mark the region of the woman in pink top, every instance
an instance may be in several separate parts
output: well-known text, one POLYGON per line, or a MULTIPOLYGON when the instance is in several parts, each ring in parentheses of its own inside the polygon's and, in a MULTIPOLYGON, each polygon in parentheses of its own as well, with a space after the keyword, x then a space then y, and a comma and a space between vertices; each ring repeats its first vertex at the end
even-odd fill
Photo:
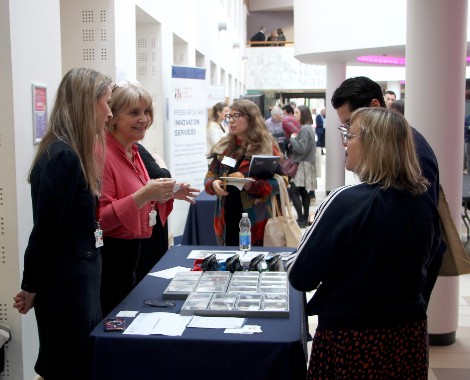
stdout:
POLYGON ((114 117, 107 123, 106 144, 106 159, 103 174, 102 195, 100 201, 100 216, 104 239, 104 244, 101 250, 103 263, 101 291, 101 302, 104 315, 108 314, 129 292, 135 284, 135 272, 141 249, 141 239, 150 238, 158 217, 164 225, 173 207, 173 198, 189 200, 197 190, 190 188, 188 184, 178 184, 180 190, 174 193, 176 183, 174 179, 168 178, 150 179, 144 164, 138 152, 137 142, 143 139, 146 131, 153 122, 153 108, 151 95, 140 85, 127 82, 123 85, 115 85, 110 106, 114 117))

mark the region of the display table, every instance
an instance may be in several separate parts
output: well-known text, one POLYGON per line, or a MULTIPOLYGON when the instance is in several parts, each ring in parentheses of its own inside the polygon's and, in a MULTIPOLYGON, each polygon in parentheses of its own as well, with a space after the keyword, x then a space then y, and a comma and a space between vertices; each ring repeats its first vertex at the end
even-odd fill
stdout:
MULTIPOLYGON (((290 287, 289 318, 247 318, 247 324, 261 326, 262 333, 249 335, 224 334, 224 329, 205 329, 187 328, 182 335, 176 337, 157 335, 146 336, 136 335, 124 335, 118 332, 104 332, 102 323, 91 332, 93 348, 92 379, 96 380, 183 379, 225 380, 272 379, 306 379, 306 316, 304 310, 305 294, 290 287)), ((176 301, 176 308, 157 308, 143 305, 143 299, 161 297, 170 280, 147 275, 109 316, 113 316, 121 310, 134 310, 142 312, 179 312, 184 301, 176 301)), ((191 249, 201 249, 234 250, 234 247, 186 246, 177 246, 171 248, 151 272, 178 266, 192 267, 194 261, 186 259, 191 249)), ((270 251, 285 251, 286 249, 269 248, 270 251)), ((126 318, 126 325, 130 324, 134 318, 126 318)), ((259 246, 257 250, 265 251, 267 249, 259 246)))
POLYGON ((217 245, 213 225, 216 200, 216 196, 210 195, 203 191, 194 199, 196 203, 190 205, 181 244, 184 245, 217 245))

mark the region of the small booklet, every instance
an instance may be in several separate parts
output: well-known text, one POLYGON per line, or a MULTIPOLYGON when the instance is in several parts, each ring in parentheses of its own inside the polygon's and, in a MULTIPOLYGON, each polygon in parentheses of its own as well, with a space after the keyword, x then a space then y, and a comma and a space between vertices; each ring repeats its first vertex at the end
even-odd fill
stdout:
POLYGON ((261 179, 269 179, 273 177, 276 171, 280 161, 281 157, 279 156, 255 155, 253 155, 250 164, 248 177, 255 177, 261 179))

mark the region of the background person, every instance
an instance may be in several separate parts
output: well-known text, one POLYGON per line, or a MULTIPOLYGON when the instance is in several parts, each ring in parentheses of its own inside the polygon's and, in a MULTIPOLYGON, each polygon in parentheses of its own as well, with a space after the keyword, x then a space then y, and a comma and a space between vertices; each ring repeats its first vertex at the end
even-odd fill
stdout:
MULTIPOLYGON (((286 38, 282 29, 280 28, 277 29, 278 41, 286 41, 286 38)), ((279 43, 278 46, 285 46, 285 43, 279 43)))
POLYGON ((390 108, 395 110, 404 115, 405 110, 405 106, 404 101, 405 100, 399 99, 393 102, 390 108))
POLYGON ((282 109, 277 106, 273 106, 271 110, 271 117, 266 120, 265 123, 268 130, 278 143, 282 153, 285 154, 285 137, 284 132, 282 127, 283 113, 282 109))
POLYGON ((276 30, 272 30, 274 31, 271 31, 269 36, 267 37, 266 41, 271 42, 265 46, 278 46, 277 42, 278 40, 278 35, 276 30))
MULTIPOLYGON (((264 42, 266 39, 265 32, 266 34, 266 29, 264 26, 260 26, 259 31, 253 35, 250 39, 250 41, 255 42, 264 42)), ((261 44, 257 43, 250 46, 254 47, 261 46, 266 46, 265 44, 261 44)))
POLYGON ((282 121, 282 126, 285 138, 285 153, 288 158, 291 154, 291 149, 289 145, 291 135, 294 133, 298 133, 300 129, 300 125, 298 121, 294 117, 294 108, 290 105, 286 105, 282 107, 284 115, 282 121))
POLYGON ((347 150, 345 168, 355 173, 363 182, 357 185, 342 187, 333 191, 320 207, 310 228, 300 243, 296 256, 287 263, 289 279, 294 288, 303 291, 318 289, 306 307, 308 315, 318 315, 318 326, 313 341, 307 379, 343 378, 344 373, 361 378, 405 378, 426 379, 428 374, 428 346, 426 304, 422 295, 428 265, 439 244, 437 209, 431 198, 426 194, 429 183, 422 175, 416 155, 411 130, 403 116, 396 112, 382 108, 362 108, 352 113, 350 130, 343 132, 342 137, 347 150))
POLYGON ((324 122, 326 117, 326 112, 325 108, 321 108, 320 112, 316 117, 316 125, 315 132, 317 136, 317 146, 321 148, 321 154, 324 155, 325 141, 325 126, 324 122))
POLYGON ((264 229, 267 221, 272 215, 271 194, 279 194, 279 187, 276 179, 257 179, 253 182, 246 183, 240 192, 235 186, 223 186, 222 176, 247 177, 252 155, 281 155, 277 144, 266 128, 263 118, 256 104, 246 99, 234 101, 230 108, 230 133, 219 142, 212 150, 216 154, 206 175, 205 182, 205 189, 208 194, 217 195, 214 223, 214 229, 218 245, 239 246, 239 222, 243 212, 247 212, 251 223, 251 242, 253 246, 263 246, 264 229), (234 167, 223 164, 222 159, 232 158, 235 163, 234 167))
POLYGON ((390 90, 386 90, 384 94, 384 100, 387 108, 391 108, 393 103, 396 99, 396 93, 390 90))
POLYGON ((465 116, 464 127, 464 147, 465 157, 466 167, 465 165, 466 174, 470 174, 470 114, 465 116))
POLYGON ((101 320, 100 295, 101 262, 100 249, 95 244, 95 233, 98 228, 96 217, 96 201, 101 192, 100 185, 102 160, 95 153, 95 148, 102 153, 104 148, 103 131, 105 124, 112 116, 109 106, 111 95, 110 78, 88 68, 75 68, 66 73, 59 85, 46 132, 40 143, 31 167, 28 179, 31 185, 34 224, 24 256, 24 269, 20 292, 14 298, 14 307, 24 315, 34 306, 39 336, 39 352, 35 367, 36 373, 48 380, 63 379, 65 374, 68 379, 90 379, 91 353, 89 335, 92 330, 101 320))
MULTIPOLYGON (((153 228, 151 237, 147 239, 141 239, 141 255, 140 253, 136 269, 136 283, 140 282, 168 250, 168 223, 163 224, 160 218, 156 218, 156 223, 153 228)), ((154 179, 159 178, 171 178, 171 173, 166 167, 165 161, 158 156, 147 151, 147 150, 141 143, 136 143, 140 155, 150 178, 154 179)))
POLYGON ((207 125, 206 133, 207 139, 207 147, 206 149, 208 155, 215 144, 220 141, 220 139, 228 134, 228 126, 225 120, 225 115, 229 113, 230 109, 224 102, 217 102, 212 108, 209 114, 209 121, 207 125))
POLYGON ((312 127, 312 116, 308 107, 301 105, 294 110, 294 116, 301 126, 300 131, 291 135, 290 144, 292 153, 291 159, 300 164, 295 176, 290 180, 289 191, 290 200, 291 199, 298 216, 298 223, 301 228, 306 227, 309 223, 309 216, 310 196, 308 192, 316 190, 317 186, 316 171, 315 163, 316 157, 315 134, 312 127))
MULTIPOLYGON (((136 283, 140 282, 150 271, 154 267, 167 251, 169 246, 168 237, 168 223, 162 223, 161 219, 157 217, 156 223, 153 227, 151 238, 145 239, 141 239, 141 251, 136 269, 136 283)), ((155 153, 151 154, 142 144, 136 143, 139 154, 151 179, 162 178, 171 178, 171 174, 166 165, 165 161, 155 153)), ((192 203, 196 202, 191 198, 201 190, 190 187, 186 188, 184 186, 181 190, 173 194, 173 199, 183 200, 192 203)))

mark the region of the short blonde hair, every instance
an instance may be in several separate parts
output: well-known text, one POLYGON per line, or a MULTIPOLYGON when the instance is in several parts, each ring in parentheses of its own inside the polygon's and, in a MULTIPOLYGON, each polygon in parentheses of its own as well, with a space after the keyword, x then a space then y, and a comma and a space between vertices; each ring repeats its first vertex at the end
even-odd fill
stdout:
POLYGON ((143 86, 138 83, 124 82, 120 82, 119 84, 115 84, 113 88, 110 107, 113 114, 113 119, 106 124, 109 131, 113 133, 116 131, 116 122, 119 117, 119 114, 126 109, 136 107, 141 100, 149 110, 150 122, 147 128, 153 123, 154 115, 153 101, 150 94, 143 86))
POLYGON ((351 124, 358 123, 360 130, 360 141, 362 145, 362 153, 355 171, 363 181, 369 184, 381 184, 381 189, 393 188, 408 191, 416 195, 426 192, 430 182, 423 177, 417 157, 411 128, 403 115, 395 111, 384 108, 374 107, 372 108, 361 108, 353 112, 351 116, 351 124))

